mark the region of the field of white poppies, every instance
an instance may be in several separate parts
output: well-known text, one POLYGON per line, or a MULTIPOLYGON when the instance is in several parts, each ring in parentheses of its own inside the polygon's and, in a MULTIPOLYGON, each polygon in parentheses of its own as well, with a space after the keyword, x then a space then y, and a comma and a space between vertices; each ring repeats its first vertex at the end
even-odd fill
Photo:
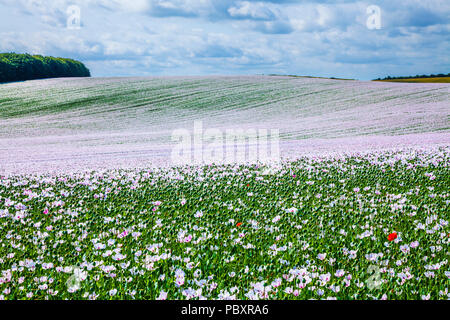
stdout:
POLYGON ((0 85, 0 299, 394 299, 449 299, 450 183, 449 84, 403 84, 278 77, 212 77, 206 78, 59 79, 0 85), (206 125, 212 127, 279 128, 281 135, 282 162, 270 165, 259 163, 172 167, 167 155, 171 147, 170 132, 177 128, 189 128, 195 119, 207 119, 206 125))

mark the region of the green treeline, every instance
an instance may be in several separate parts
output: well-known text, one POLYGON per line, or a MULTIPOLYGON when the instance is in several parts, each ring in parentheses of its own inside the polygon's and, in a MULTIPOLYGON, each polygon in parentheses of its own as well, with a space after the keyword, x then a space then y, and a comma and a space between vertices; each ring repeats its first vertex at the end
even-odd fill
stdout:
POLYGON ((450 77, 450 73, 448 74, 439 74, 433 75, 435 74, 427 75, 420 75, 412 76, 398 77, 394 77, 388 76, 382 79, 380 78, 375 79, 375 81, 383 80, 387 80, 404 79, 411 79, 430 78, 437 78, 450 77))
POLYGON ((49 78, 68 77, 90 77, 90 71, 84 64, 78 61, 70 59, 49 57, 36 55, 9 53, 0 53, 0 83, 5 82, 20 81, 49 78))

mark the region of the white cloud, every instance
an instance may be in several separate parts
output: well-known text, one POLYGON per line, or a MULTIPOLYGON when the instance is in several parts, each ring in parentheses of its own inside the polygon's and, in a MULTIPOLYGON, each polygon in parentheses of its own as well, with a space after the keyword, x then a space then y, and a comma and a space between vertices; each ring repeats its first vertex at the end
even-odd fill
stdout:
POLYGON ((267 4, 259 3, 253 3, 246 1, 238 1, 235 5, 228 8, 227 10, 231 17, 236 18, 250 19, 263 20, 271 20, 275 19, 276 15, 268 6, 267 4))
POLYGON ((208 0, 56 0, 52 1, 30 0, 0 0, 0 51, 16 51, 73 57, 87 62, 94 75, 118 75, 238 73, 283 73, 360 78, 373 78, 386 75, 447 72, 450 67, 447 53, 450 48, 450 17, 450 6, 448 1, 430 0, 436 7, 416 0, 379 1, 382 10, 383 28, 374 32, 366 28, 366 4, 358 1, 322 2, 287 2, 283 4, 260 1, 208 0), (68 4, 78 4, 81 8, 82 29, 78 30, 68 30, 65 25, 67 17, 66 11, 68 4), (437 19, 429 19, 430 14, 437 19))

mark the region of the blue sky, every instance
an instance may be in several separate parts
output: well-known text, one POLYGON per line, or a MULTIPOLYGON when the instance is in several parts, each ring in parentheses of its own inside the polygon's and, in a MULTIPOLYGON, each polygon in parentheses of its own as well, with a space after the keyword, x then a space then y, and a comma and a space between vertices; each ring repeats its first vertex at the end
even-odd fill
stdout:
POLYGON ((275 0, 268 1, 200 0, 13 0, 0 0, 0 51, 49 55, 75 58, 85 62, 94 76, 198 75, 221 74, 290 74, 352 78, 367 80, 388 75, 394 76, 450 72, 450 0, 397 0, 341 1, 275 0), (370 15, 366 10, 371 4, 380 7, 381 29, 369 29, 366 24, 370 15), (72 4, 80 7, 80 29, 67 28, 68 9, 72 4))

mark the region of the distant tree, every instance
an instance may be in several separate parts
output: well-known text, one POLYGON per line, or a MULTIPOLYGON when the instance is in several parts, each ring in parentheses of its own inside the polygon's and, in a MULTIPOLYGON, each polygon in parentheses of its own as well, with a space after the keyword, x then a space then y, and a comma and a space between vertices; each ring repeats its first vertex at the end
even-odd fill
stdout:
POLYGON ((0 53, 0 82, 21 81, 28 80, 61 77, 90 77, 90 70, 82 63, 72 59, 59 58, 36 55, 9 53, 0 53))
POLYGON ((450 73, 448 74, 441 74, 433 75, 435 74, 427 75, 420 75, 412 76, 394 77, 388 76, 382 79, 380 78, 374 80, 387 80, 404 79, 423 78, 435 78, 446 77, 450 77, 450 73))

